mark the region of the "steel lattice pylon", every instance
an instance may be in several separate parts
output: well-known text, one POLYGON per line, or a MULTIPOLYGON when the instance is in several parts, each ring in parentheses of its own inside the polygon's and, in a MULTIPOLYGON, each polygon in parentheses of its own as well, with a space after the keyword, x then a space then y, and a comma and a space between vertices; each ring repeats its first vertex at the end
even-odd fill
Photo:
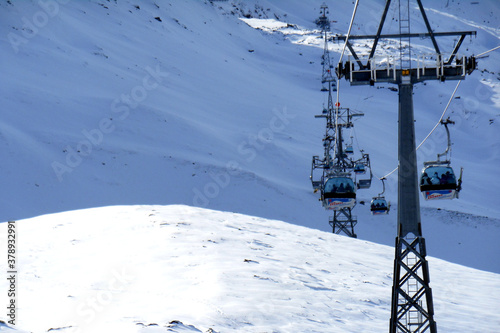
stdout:
POLYGON ((322 84, 328 84, 328 89, 324 85, 321 90, 324 91, 336 91, 336 79, 333 74, 333 69, 334 67, 331 61, 329 50, 328 39, 328 32, 330 29, 330 22, 327 16, 328 12, 328 8, 325 3, 321 7, 321 16, 317 19, 316 23, 321 29, 321 33, 324 39, 324 51, 322 57, 322 84))
MULTIPOLYGON (((327 16, 328 12, 328 7, 324 3, 321 7, 321 15, 316 21, 317 25, 321 28, 321 33, 324 40, 324 49, 322 57, 322 77, 321 75, 322 91, 328 91, 327 105, 323 110, 322 114, 314 117, 326 119, 326 132, 323 140, 324 150, 324 156, 321 160, 319 156, 313 156, 311 175, 311 181, 315 192, 319 190, 323 199, 325 182, 330 178, 341 173, 348 175, 354 168, 354 161, 348 158, 343 149, 342 129, 352 127, 351 121, 353 114, 349 109, 340 108, 334 105, 332 92, 337 91, 336 79, 333 74, 333 67, 330 56, 328 42, 328 32, 330 29, 330 22, 327 16), (315 169, 321 169, 322 173, 320 179, 316 179, 313 175, 315 169)), ((356 218, 352 216, 352 209, 347 207, 332 211, 334 214, 329 220, 333 233, 339 233, 343 232, 350 237, 355 237, 354 228, 357 222, 356 218)), ((368 153, 365 157, 369 164, 368 153)))
MULTIPOLYGON (((347 108, 333 107, 332 90, 330 87, 328 99, 328 108, 324 109, 322 114, 314 116, 317 118, 326 118, 326 132, 323 140, 324 148, 324 158, 320 160, 319 156, 313 156, 311 175, 311 179, 314 189, 323 192, 326 180, 337 175, 342 174, 350 175, 356 164, 363 163, 370 168, 369 155, 364 153, 362 158, 358 160, 354 160, 348 157, 343 148, 343 138, 342 133, 343 129, 353 127, 352 118, 364 115, 360 112, 354 112, 347 108), (314 169, 322 169, 321 179, 316 181, 313 175, 314 169)), ((356 217, 352 215, 352 208, 343 208, 333 211, 333 215, 329 220, 333 233, 338 234, 342 232, 350 237, 357 237, 354 231, 354 227, 357 223, 356 217)), ((370 183, 371 181, 371 168, 370 170, 370 183)))
POLYGON ((345 208, 338 211, 334 211, 334 215, 329 219, 329 223, 332 228, 332 232, 336 234, 340 234, 342 232, 348 236, 354 238, 358 238, 354 231, 354 228, 357 223, 357 218, 352 215, 352 209, 348 208, 345 208))
POLYGON ((458 59, 457 52, 465 37, 469 35, 476 35, 475 31, 449 32, 434 32, 431 28, 421 0, 416 0, 423 20, 427 29, 426 33, 410 33, 409 0, 400 0, 400 21, 399 34, 381 34, 391 1, 387 0, 376 35, 360 36, 339 36, 338 40, 344 40, 354 59, 339 64, 336 71, 339 78, 345 77, 352 85, 374 85, 379 82, 397 84, 399 101, 398 106, 398 210, 397 223, 398 227, 395 252, 390 329, 390 333, 421 333, 425 332, 436 333, 438 329, 433 317, 434 313, 432 293, 430 286, 429 271, 426 256, 425 242, 421 228, 417 160, 416 156, 413 99, 413 85, 428 80, 462 80, 476 68, 476 59, 472 57, 458 59), (435 50, 436 65, 429 65, 417 63, 417 67, 413 69, 410 42, 410 38, 430 38, 435 50), (374 57, 378 41, 384 38, 399 38, 400 42, 399 55, 400 59, 383 65, 376 62, 374 57), (358 39, 370 39, 374 42, 365 64, 357 55, 350 41, 358 39), (447 60, 439 49, 436 38, 443 36, 460 36, 447 60))
POLYGON ((406 333, 417 332, 437 332, 436 323, 433 318, 434 314, 432 291, 429 285, 430 281, 428 264, 426 258, 425 241, 423 237, 409 238, 402 238, 398 237, 396 241, 394 269, 394 277, 397 277, 398 284, 393 285, 392 296, 392 312, 390 331, 391 333, 402 332, 406 333))

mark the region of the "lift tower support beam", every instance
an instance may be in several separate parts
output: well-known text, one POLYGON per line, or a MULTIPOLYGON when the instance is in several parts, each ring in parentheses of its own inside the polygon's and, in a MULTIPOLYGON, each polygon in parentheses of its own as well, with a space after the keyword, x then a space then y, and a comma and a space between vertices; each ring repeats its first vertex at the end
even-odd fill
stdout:
POLYGON ((430 80, 461 80, 477 68, 476 59, 472 57, 457 59, 456 54, 466 35, 476 35, 476 31, 446 32, 436 32, 432 31, 423 7, 421 0, 417 0, 421 14, 427 29, 427 33, 417 33, 403 32, 400 26, 400 34, 382 35, 382 30, 391 1, 387 0, 377 33, 373 35, 338 36, 337 39, 346 41, 347 46, 351 52, 353 59, 344 63, 339 63, 336 72, 339 79, 343 77, 353 85, 372 85, 383 82, 397 84, 399 89, 398 124, 398 159, 399 163, 398 180, 398 199, 397 232, 395 252, 391 313, 389 333, 437 333, 437 326, 434 320, 434 311, 428 264, 426 257, 425 240, 422 235, 418 188, 418 175, 416 153, 413 102, 413 84, 430 80), (430 37, 435 50, 437 60, 435 65, 412 68, 411 52, 405 68, 397 68, 394 63, 382 69, 374 62, 375 50, 380 39, 395 38, 410 38, 430 37), (368 59, 364 64, 348 40, 371 39, 373 43, 368 59), (443 36, 460 36, 449 58, 445 61, 435 38, 443 36), (452 64, 453 59, 456 63, 452 64))
POLYGON ((398 174, 398 206, 397 219, 399 227, 398 233, 398 237, 404 237, 410 233, 418 237, 422 236, 420 225, 420 218, 417 161, 415 143, 414 113, 413 106, 413 84, 399 84, 398 125, 398 159, 399 163, 398 174))
POLYGON ((415 135, 413 101, 413 84, 409 83, 404 84, 399 83, 398 124, 398 159, 399 163, 398 176, 398 234, 396 238, 390 326, 390 333, 402 332, 406 333, 415 332, 425 332, 428 328, 430 333, 437 333, 437 328, 434 319, 434 309, 428 264, 426 258, 425 239, 422 237, 418 185, 418 174, 415 141, 415 135))

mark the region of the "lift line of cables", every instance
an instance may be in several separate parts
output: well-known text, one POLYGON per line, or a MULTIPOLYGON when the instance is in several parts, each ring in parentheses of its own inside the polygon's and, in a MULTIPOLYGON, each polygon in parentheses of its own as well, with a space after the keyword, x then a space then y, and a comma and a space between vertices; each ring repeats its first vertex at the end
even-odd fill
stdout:
MULTIPOLYGON (((343 58, 347 45, 349 36, 351 32, 353 24, 357 10, 359 2, 359 0, 356 0, 356 1, 351 19, 348 30, 344 45, 339 59, 339 63, 342 63, 343 58)), ((338 132, 338 118, 340 103, 340 97, 339 93, 340 89, 340 84, 338 84, 337 89, 337 100, 335 104, 336 110, 336 118, 335 122, 336 126, 336 132, 338 132)))
MULTIPOLYGON (((458 81, 458 82, 445 108, 439 119, 436 124, 429 133, 416 148, 417 151, 426 141, 432 134, 441 123, 459 87, 462 81, 458 81)), ((387 174, 382 177, 376 177, 381 180, 385 179, 391 175, 398 170, 399 166, 397 166, 397 167, 387 174)), ((476 58, 483 56, 495 50, 500 49, 500 46, 497 46, 497 47, 477 55, 476 58)))

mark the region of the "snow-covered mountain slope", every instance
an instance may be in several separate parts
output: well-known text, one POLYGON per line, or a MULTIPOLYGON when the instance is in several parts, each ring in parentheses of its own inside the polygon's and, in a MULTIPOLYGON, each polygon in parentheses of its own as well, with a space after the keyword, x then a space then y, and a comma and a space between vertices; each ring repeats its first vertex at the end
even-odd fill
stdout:
MULTIPOLYGON (((319 205, 309 183, 311 156, 322 153, 323 122, 312 117, 321 111, 326 96, 319 89, 321 45, 313 26, 322 2, 286 1, 104 1, 31 1, 0 1, 0 75, 1 106, 0 131, 2 182, 0 220, 19 219, 55 212, 108 205, 148 204, 186 204, 283 220, 325 231, 329 230, 328 215, 319 205), (256 30, 239 18, 248 17, 291 23, 284 33, 256 30)), ((499 52, 493 52, 479 62, 479 69, 463 82, 449 112, 458 124, 452 129, 454 166, 465 166, 464 189, 458 201, 433 203, 423 202, 423 228, 430 255, 477 268, 500 272, 500 264, 485 253, 500 253, 499 173, 499 52)), ((380 177, 397 166, 397 93, 383 87, 351 87, 341 81, 341 104, 366 113, 355 125, 356 142, 370 155, 375 175, 380 177)), ((478 29, 478 36, 462 46, 466 54, 478 54, 498 45, 498 1, 480 0, 478 5, 453 1, 426 4, 431 23, 438 31, 478 29)), ((437 121, 456 84, 431 82, 414 87, 418 139, 424 138, 437 121)), ((370 217, 367 206, 359 204, 354 211, 359 221, 356 232, 360 238, 388 245, 394 244, 396 216, 370 217)), ((353 33, 365 33, 376 26, 384 3, 380 1, 365 1, 360 5, 353 33)), ((352 11, 352 2, 329 2, 334 33, 345 33, 352 11)), ((418 162, 431 159, 445 148, 442 134, 435 133, 421 149, 418 162)), ((396 174, 388 180, 387 193, 396 214, 396 174)), ((375 181, 372 189, 358 192, 359 201, 368 201, 382 189, 375 181)), ((390 42, 379 43, 382 50, 390 48, 390 42)))
MULTIPOLYGON (((175 205, 171 206, 117 206, 83 210, 47 215, 20 221, 16 225, 19 238, 19 268, 18 327, 33 332, 203 332, 379 332, 388 330, 393 264, 393 248, 277 221, 231 213, 175 205)), ((435 318, 441 332, 495 332, 500 324, 497 307, 500 296, 500 275, 472 269, 430 257, 429 261, 435 308, 435 318)), ((5 290, 7 280, 1 279, 0 289, 5 290)), ((2 260, 0 269, 6 269, 2 260)))

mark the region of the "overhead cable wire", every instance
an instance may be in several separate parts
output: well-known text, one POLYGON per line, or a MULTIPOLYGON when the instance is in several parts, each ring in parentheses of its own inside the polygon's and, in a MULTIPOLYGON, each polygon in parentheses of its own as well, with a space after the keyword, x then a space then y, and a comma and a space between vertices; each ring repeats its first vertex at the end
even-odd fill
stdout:
POLYGON ((445 114, 452 101, 457 90, 460 85, 461 81, 458 81, 457 85, 454 90, 443 112, 440 118, 434 127, 430 132, 417 147, 416 149, 418 150, 425 142, 435 130, 439 125, 444 117, 445 114))
POLYGON ((480 57, 488 53, 500 48, 500 45, 492 49, 477 55, 476 58, 480 57))
MULTIPOLYGON (((359 2, 359 0, 357 0, 354 7, 353 13, 351 19, 346 37, 342 51, 339 59, 339 63, 342 63, 343 58, 347 45, 349 37, 349 36, 351 32, 357 9, 359 2)), ((337 104, 336 102, 337 110, 340 105, 339 100, 339 94, 340 86, 341 85, 337 84, 337 104)))
MULTIPOLYGON (((357 10, 359 2, 359 0, 356 0, 356 1, 351 19, 348 30, 345 42, 339 59, 339 63, 342 63, 343 57, 344 54, 347 46, 349 36, 351 32, 354 20, 357 10)), ((335 123, 336 127, 335 131, 338 138, 338 118, 340 103, 339 101, 340 97, 339 92, 340 94, 340 84, 337 84, 337 100, 335 104, 336 116, 335 123)))
MULTIPOLYGON (((458 81, 458 82, 441 116, 434 127, 433 128, 429 133, 416 148, 417 151, 426 141, 432 134, 439 125, 444 117, 454 97, 454 96, 460 85, 461 81, 458 81)), ((384 176, 379 178, 380 180, 385 179, 391 175, 396 171, 398 170, 399 166, 384 176)))
POLYGON ((355 16, 359 2, 359 0, 357 0, 355 4, 352 17, 350 23, 348 31, 344 45, 339 62, 340 64, 342 61, 343 57, 347 44, 348 40, 353 24, 355 16))

